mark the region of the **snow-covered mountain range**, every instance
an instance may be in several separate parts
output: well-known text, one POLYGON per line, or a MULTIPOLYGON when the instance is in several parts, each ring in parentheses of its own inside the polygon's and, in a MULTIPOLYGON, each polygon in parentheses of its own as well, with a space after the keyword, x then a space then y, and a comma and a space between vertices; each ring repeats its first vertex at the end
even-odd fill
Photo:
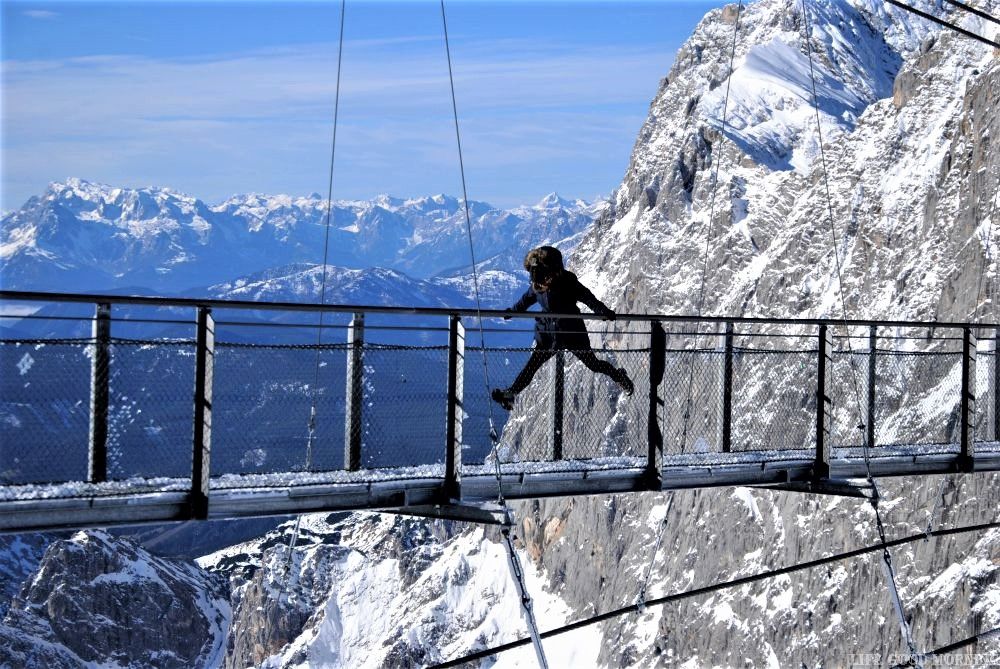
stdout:
MULTIPOLYGON (((850 317, 996 321, 998 186, 1000 175, 1000 53, 873 0, 756 1, 740 11, 735 5, 710 11, 680 52, 652 103, 627 171, 608 208, 580 237, 571 266, 601 298, 617 310, 776 316, 841 316, 841 294, 850 317), (824 153, 814 127, 809 51, 814 55, 824 153), (732 71, 729 53, 740 18, 732 71)), ((207 622, 182 650, 162 639, 124 640, 99 661, 148 667, 148 658, 217 648, 222 633, 226 652, 207 667, 421 666, 520 636, 525 632, 494 536, 479 528, 358 514, 306 519, 302 546, 286 571, 289 525, 261 538, 206 555, 198 561, 199 597, 178 584, 177 602, 214 602, 198 609, 207 622), (223 576, 230 587, 226 603, 213 596, 223 576)), ((762 490, 723 489, 640 495, 541 500, 518 505, 518 536, 543 629, 633 603, 661 523, 668 528, 652 571, 650 598, 876 542, 871 506, 858 500, 762 490)), ((847 667, 875 658, 878 667, 905 651, 877 555, 635 613, 597 625, 563 641, 545 643, 562 666, 638 667, 847 667)), ((893 551, 902 599, 919 649, 929 650, 1000 625, 1000 533, 928 539, 893 551)), ((83 641, 54 635, 64 591, 78 608, 99 612, 107 630, 142 616, 142 603, 107 614, 106 596, 82 587, 76 570, 54 568, 68 551, 109 545, 103 534, 88 534, 51 545, 12 603, 0 631, 0 646, 30 666, 75 666, 83 641)), ((995 519, 1000 511, 999 476, 980 474, 881 482, 889 537, 995 519)), ((956 10, 921 2, 922 7, 996 39, 1000 30, 956 10)), ((502 654, 480 666, 534 666, 531 651, 502 654)), ((986 654, 1000 651, 995 641, 967 651, 986 654)), ((989 0, 978 6, 997 15, 1000 2, 989 0)), ((139 555, 125 541, 123 555, 139 555)), ((515 420, 532 410, 521 405, 515 420)))
MULTIPOLYGON (((124 189, 73 179, 55 184, 0 221, 0 281, 8 289, 89 291, 114 289, 149 290, 159 294, 205 294, 208 286, 227 282, 260 283, 262 273, 269 272, 273 291, 279 290, 275 268, 322 263, 328 202, 315 195, 307 197, 240 195, 213 206, 165 188, 124 189)), ((328 260, 332 282, 341 278, 340 268, 364 270, 378 266, 422 281, 436 276, 462 276, 471 273, 463 202, 445 194, 408 200, 382 195, 368 201, 335 201, 332 208, 328 260)), ((516 270, 525 250, 544 241, 559 241, 581 233, 606 206, 603 202, 568 201, 552 193, 535 205, 503 210, 482 202, 469 202, 477 259, 493 269, 516 270)), ((429 288, 405 280, 395 289, 401 293, 411 291, 420 300, 419 291, 429 288)), ((301 290, 305 278, 288 273, 292 291, 301 290)), ((398 275, 382 274, 377 279, 392 283, 398 275)))

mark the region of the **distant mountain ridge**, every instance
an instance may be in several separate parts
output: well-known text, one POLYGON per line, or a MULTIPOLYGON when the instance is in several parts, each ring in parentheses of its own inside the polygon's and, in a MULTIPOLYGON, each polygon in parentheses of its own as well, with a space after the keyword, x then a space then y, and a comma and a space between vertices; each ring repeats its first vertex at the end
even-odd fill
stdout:
MULTIPOLYGON (((68 285, 81 292, 141 286, 162 294, 186 293, 288 265, 322 262, 328 202, 314 194, 306 197, 254 194, 236 195, 215 206, 166 188, 123 189, 74 178, 55 184, 0 220, 0 280, 7 289, 66 291, 68 285)), ((333 201, 327 263, 348 269, 387 268, 420 279, 467 274, 471 270, 463 201, 446 195, 404 199, 382 194, 370 200, 337 200, 333 201)), ((605 209, 605 202, 567 201, 553 192, 535 205, 505 210, 477 200, 469 203, 477 259, 509 269, 517 264, 525 248, 578 235, 605 209)))

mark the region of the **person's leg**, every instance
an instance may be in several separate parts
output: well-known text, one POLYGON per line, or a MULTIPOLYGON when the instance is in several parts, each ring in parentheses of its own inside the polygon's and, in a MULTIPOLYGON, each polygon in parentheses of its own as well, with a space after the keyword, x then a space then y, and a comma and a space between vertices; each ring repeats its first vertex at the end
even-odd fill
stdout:
POLYGON ((624 368, 615 368, 610 362, 598 358, 590 348, 585 350, 575 350, 571 352, 592 371, 610 376, 619 385, 630 395, 634 392, 634 385, 624 368))
POLYGON ((551 349, 541 349, 537 348, 532 351, 531 356, 508 390, 515 395, 523 391, 530 383, 534 376, 544 363, 556 353, 551 349))
POLYGON ((513 409, 515 397, 529 385, 535 374, 546 361, 554 355, 555 351, 548 348, 537 348, 532 351, 531 356, 512 384, 508 389, 494 388, 491 393, 491 397, 505 409, 509 411, 513 409))

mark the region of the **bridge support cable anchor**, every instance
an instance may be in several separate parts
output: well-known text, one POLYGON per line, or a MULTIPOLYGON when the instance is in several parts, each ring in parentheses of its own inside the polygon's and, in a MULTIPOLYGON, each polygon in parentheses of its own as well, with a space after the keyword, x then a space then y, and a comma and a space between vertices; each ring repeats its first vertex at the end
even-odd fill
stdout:
POLYGON ((111 303, 97 303, 92 324, 93 352, 91 360, 88 465, 88 481, 94 483, 107 481, 107 450, 111 363, 110 349, 111 329, 111 303))
POLYGON ((862 483, 848 479, 827 479, 804 481, 792 481, 785 483, 761 486, 760 487, 771 490, 830 495, 870 500, 874 494, 872 486, 869 482, 862 483))
POLYGON ((203 520, 208 518, 209 493, 210 489, 212 418, 212 403, 214 378, 215 324, 209 307, 199 307, 197 317, 194 401, 193 447, 192 457, 191 518, 203 520))
POLYGON ((397 515, 412 516, 424 518, 474 523, 488 525, 502 526, 508 524, 508 517, 505 508, 495 503, 488 502, 480 504, 464 503, 417 505, 376 509, 382 513, 389 513, 397 515))

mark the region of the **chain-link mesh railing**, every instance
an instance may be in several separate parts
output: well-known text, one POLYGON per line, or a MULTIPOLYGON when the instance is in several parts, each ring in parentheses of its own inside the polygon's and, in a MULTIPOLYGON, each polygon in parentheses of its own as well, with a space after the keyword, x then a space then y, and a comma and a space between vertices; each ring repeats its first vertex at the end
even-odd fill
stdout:
POLYGON ((193 341, 150 341, 113 339, 109 347, 109 394, 107 424, 107 478, 111 480, 160 477, 190 477, 192 454, 194 368, 195 346, 193 341))
POLYGON ((734 350, 733 371, 733 387, 739 391, 734 392, 732 446, 734 452, 806 450, 816 448, 816 420, 817 352, 806 350, 769 350, 748 348, 734 350))
POLYGON ((366 346, 363 355, 364 362, 361 431, 361 467, 367 469, 392 468, 414 468, 413 475, 429 476, 442 475, 445 458, 447 409, 447 376, 448 354, 447 347, 366 346))
MULTIPOLYGON (((831 351, 827 389, 831 404, 831 445, 835 448, 862 448, 866 437, 865 426, 868 420, 868 400, 869 352, 859 347, 850 349, 840 348, 831 351)), ((817 368, 818 362, 814 356, 812 366, 817 368)), ((816 407, 815 399, 812 404, 814 411, 816 407)))
POLYGON ((665 372, 660 394, 664 402, 661 412, 661 428, 663 435, 664 464, 670 464, 672 456, 714 453, 722 453, 722 418, 724 375, 724 356, 721 350, 689 350, 667 349, 665 372))
POLYGON ((878 448, 920 447, 923 453, 957 451, 959 441, 961 385, 961 352, 904 352, 878 350, 876 357, 876 380, 875 443, 878 448))
POLYGON ((0 485, 73 481, 81 481, 87 479, 90 414, 90 383, 92 344, 90 340, 70 340, 0 341, 0 485))
POLYGON ((315 471, 343 469, 344 443, 346 344, 328 344, 320 346, 216 343, 214 362, 213 417, 211 471, 214 478, 226 475, 265 474, 305 471, 307 464, 310 413, 314 398, 316 406, 315 430, 311 455, 311 469, 315 471), (318 377, 318 387, 312 387, 318 377))
POLYGON ((998 379, 996 373, 997 352, 994 350, 978 351, 976 367, 976 410, 975 449, 984 452, 1000 450, 1000 416, 996 410, 996 405, 998 400, 997 387, 998 379))
MULTIPOLYGON (((243 342, 221 339, 214 344, 210 471, 215 489, 443 477, 447 455, 449 351, 437 322, 424 333, 406 334, 403 327, 385 326, 381 336, 427 343, 420 346, 384 343, 299 345, 252 331, 243 342)), ((0 486, 87 481, 94 393, 106 393, 106 478, 117 493, 179 488, 191 474, 197 348, 194 339, 104 337, 100 339, 0 340, 0 486), (91 389, 93 360, 107 360, 91 389)), ((669 335, 657 414, 663 438, 662 466, 715 465, 811 458, 815 452, 819 350, 808 327, 785 332, 699 333, 686 326, 669 335), (731 421, 725 421, 728 392, 731 421)), ((491 408, 500 440, 498 451, 503 471, 524 473, 646 468, 649 445, 650 333, 629 332, 612 339, 618 345, 585 351, 559 351, 546 359, 508 413, 490 398, 479 347, 465 348, 460 410, 462 462, 466 474, 493 474, 489 420, 491 408), (623 367, 636 387, 628 398, 615 379, 623 367)), ((873 456, 957 452, 961 426, 962 341, 951 332, 936 339, 881 336, 874 357, 866 345, 848 349, 842 336, 830 354, 827 393, 832 401, 834 458, 857 454, 868 419, 869 364, 874 360, 875 395, 873 456)), ((996 448, 994 351, 979 351, 975 381, 975 432, 977 451, 996 448)), ((526 365, 534 349, 496 346, 486 349, 491 387, 508 388, 526 365)))
POLYGON ((447 405, 447 346, 416 347, 364 343, 360 350, 359 395, 353 398, 348 378, 349 361, 354 352, 348 344, 302 345, 258 345, 216 344, 212 462, 213 488, 265 485, 294 485, 330 481, 443 476, 447 405), (316 402, 315 428, 311 445, 308 438, 312 403, 316 402), (357 421, 348 420, 348 401, 358 402, 357 421), (357 448, 358 471, 351 471, 351 447, 357 448), (318 386, 314 386, 318 354, 318 386), (370 470, 395 470, 374 475, 370 470), (323 472, 341 475, 320 477, 323 472))
MULTIPOLYGON (((533 472, 644 467, 648 451, 647 439, 648 349, 602 349, 556 352, 539 366, 529 384, 518 396, 510 413, 495 403, 492 408, 494 423, 501 437, 498 452, 502 469, 533 472), (615 373, 623 368, 634 384, 634 393, 630 398, 608 372, 615 373), (562 426, 554 424, 561 403, 562 426), (561 392, 557 383, 560 363, 563 381, 561 392)), ((483 378, 482 350, 477 347, 466 350, 465 377, 465 422, 463 428, 463 464, 469 474, 493 472, 489 431, 490 399, 483 378)), ((509 388, 529 362, 533 349, 486 349, 491 385, 501 388, 509 388)))

